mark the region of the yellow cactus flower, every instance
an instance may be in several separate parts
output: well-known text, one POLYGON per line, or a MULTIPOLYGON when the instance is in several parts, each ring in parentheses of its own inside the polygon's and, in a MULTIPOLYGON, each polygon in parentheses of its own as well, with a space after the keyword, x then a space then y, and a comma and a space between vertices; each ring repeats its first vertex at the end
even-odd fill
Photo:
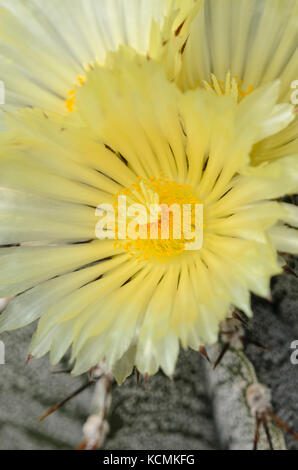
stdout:
MULTIPOLYGON (((242 99, 249 95, 255 89, 276 79, 280 79, 281 83, 279 100, 280 104, 289 103, 298 86, 298 42, 297 35, 298 13, 298 0, 204 0, 201 7, 190 28, 190 32, 182 56, 182 67, 177 81, 183 90, 206 86, 220 95, 224 93, 235 93, 238 99, 242 99)), ((289 154, 298 152, 298 116, 292 124, 272 137, 263 139, 255 145, 251 156, 254 164, 259 164, 264 161, 273 160, 289 154)), ((297 106, 297 92, 295 102, 297 106)))
POLYGON ((50 351, 52 364, 57 363, 72 345, 73 374, 84 373, 104 358, 119 382, 123 381, 135 365, 144 374, 154 374, 160 367, 168 375, 173 374, 180 346, 197 350, 200 346, 216 342, 220 322, 230 316, 235 306, 251 316, 250 291, 267 298, 271 276, 279 273, 278 250, 298 253, 297 233, 298 215, 296 206, 278 202, 278 198, 298 190, 298 155, 289 155, 276 161, 252 167, 249 157, 253 145, 265 136, 280 132, 293 120, 292 105, 279 106, 280 83, 276 81, 259 88, 239 103, 229 94, 220 97, 200 88, 183 92, 168 80, 162 65, 128 48, 122 48, 116 53, 109 53, 104 65, 94 64, 76 93, 76 109, 66 117, 40 109, 6 112, 8 131, 0 135, 0 184, 1 202, 0 297, 16 295, 0 318, 0 331, 18 328, 40 319, 29 353, 38 358, 50 351), (98 205, 108 204, 113 208, 119 195, 142 204, 169 202, 179 208, 195 203, 203 204, 204 211, 198 223, 203 233, 203 245, 196 250, 181 249, 181 241, 174 237, 136 240, 129 236, 126 240, 97 239, 98 205))
POLYGON ((165 44, 175 32, 194 8, 200 3, 196 0, 186 0, 182 3, 178 0, 54 0, 47 1, 39 0, 13 0, 0 0, 0 78, 6 85, 6 103, 8 107, 28 107, 37 106, 51 111, 64 113, 73 109, 75 88, 84 78, 87 71, 96 63, 103 63, 108 51, 115 50, 121 45, 130 45, 142 54, 165 58, 164 48, 173 50, 165 44))
MULTIPOLYGON (((1 13, 0 18, 0 79, 6 83, 6 108, 34 106, 61 113, 73 112, 76 105, 76 90, 82 83, 91 67, 98 63, 102 64, 108 51, 117 49, 121 45, 130 45, 139 52, 163 64, 169 80, 174 81, 185 91, 200 86, 219 94, 228 93, 240 101, 261 85, 281 79, 279 102, 281 107, 295 94, 297 102, 298 59, 297 40, 298 0, 75 0, 28 1, 16 0, 0 0, 1 13)), ((256 165, 269 160, 273 160, 298 151, 298 116, 290 125, 272 137, 266 137, 257 142, 251 152, 251 162, 256 165)), ((3 116, 0 108, 0 131, 3 127, 3 116)))

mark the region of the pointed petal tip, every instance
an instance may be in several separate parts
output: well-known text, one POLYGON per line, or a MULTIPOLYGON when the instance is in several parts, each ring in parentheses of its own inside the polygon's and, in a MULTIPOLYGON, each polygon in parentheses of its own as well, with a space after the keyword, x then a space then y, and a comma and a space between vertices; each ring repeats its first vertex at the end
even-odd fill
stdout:
POLYGON ((29 354, 26 361, 25 366, 27 366, 34 358, 35 357, 31 354, 29 354))
POLYGON ((211 361, 207 352, 206 348, 202 346, 199 348, 199 352, 210 364, 211 362, 211 361))

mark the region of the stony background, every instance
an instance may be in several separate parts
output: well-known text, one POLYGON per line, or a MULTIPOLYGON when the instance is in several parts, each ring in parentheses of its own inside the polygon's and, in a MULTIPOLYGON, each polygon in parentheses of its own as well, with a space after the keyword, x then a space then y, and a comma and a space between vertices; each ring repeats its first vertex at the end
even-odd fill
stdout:
MULTIPOLYGON (((228 353, 219 368, 214 373, 207 362, 194 352, 181 353, 174 382, 160 374, 150 379, 148 386, 143 383, 137 385, 135 377, 130 377, 122 387, 113 386, 111 407, 109 416, 110 432, 105 444, 105 449, 236 449, 252 447, 254 421, 241 401, 240 392, 244 379, 238 376, 233 378, 227 371, 236 371, 239 364, 239 355, 233 351, 228 353)), ((92 391, 88 389, 42 423, 38 423, 38 418, 48 408, 80 386, 87 378, 72 378, 68 375, 51 373, 47 357, 25 366, 27 348, 34 326, 0 336, 6 347, 6 365, 0 366, 0 449, 74 449, 82 440, 82 426, 89 413, 92 391)), ((288 274, 272 280, 272 302, 254 298, 253 303, 255 315, 252 326, 252 335, 271 349, 267 353, 249 345, 245 350, 245 354, 253 364, 259 381, 272 389, 274 412, 298 431, 298 366, 290 363, 290 343, 298 337, 298 279, 288 274)), ((298 449, 298 442, 285 435, 288 449, 298 449)), ((291 267, 298 272, 298 261, 290 260, 291 267)), ((62 364, 61 368, 67 368, 67 364, 62 364)))

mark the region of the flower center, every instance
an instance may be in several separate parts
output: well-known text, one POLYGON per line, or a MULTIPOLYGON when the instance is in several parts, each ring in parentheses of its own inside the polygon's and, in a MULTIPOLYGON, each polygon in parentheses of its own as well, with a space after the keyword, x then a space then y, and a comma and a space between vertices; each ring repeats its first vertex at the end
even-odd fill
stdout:
POLYGON ((225 81, 218 80, 212 73, 211 77, 211 81, 207 82, 207 81, 203 82, 206 90, 215 92, 219 96, 224 95, 228 95, 232 96, 239 102, 243 100, 247 96, 251 94, 254 90, 253 85, 249 85, 247 89, 243 89, 243 80, 237 76, 231 77, 231 73, 227 73, 225 81))
MULTIPOLYGON (((247 90, 243 88, 243 80, 236 75, 232 78, 230 73, 227 73, 225 81, 218 80, 212 73, 211 80, 203 82, 205 90, 215 92, 219 96, 226 94, 232 96, 240 102, 247 96, 251 94, 254 90, 253 85, 249 85, 247 90)), ((83 85, 86 80, 87 75, 88 71, 94 67, 94 63, 90 63, 86 69, 86 73, 77 77, 77 82, 73 88, 68 91, 66 100, 65 101, 65 106, 69 113, 72 113, 76 108, 76 87, 83 85)), ((199 85, 198 81, 195 86, 191 87, 194 91, 199 85)))
POLYGON ((195 237, 196 221, 196 206, 200 204, 193 187, 176 183, 165 177, 147 179, 141 178, 133 185, 121 191, 114 196, 114 208, 117 216, 116 239, 115 245, 125 249, 131 256, 135 257, 140 261, 148 261, 159 260, 163 262, 182 253, 185 249, 186 244, 192 241, 195 237))

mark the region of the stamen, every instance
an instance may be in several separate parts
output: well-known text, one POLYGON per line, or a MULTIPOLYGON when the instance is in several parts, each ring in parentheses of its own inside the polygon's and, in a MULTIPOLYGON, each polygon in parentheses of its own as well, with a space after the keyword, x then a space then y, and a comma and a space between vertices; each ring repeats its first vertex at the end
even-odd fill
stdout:
MULTIPOLYGON (((75 84, 74 88, 70 90, 67 94, 68 98, 65 101, 65 106, 69 113, 73 112, 76 108, 76 89, 78 85, 82 86, 86 80, 86 75, 88 74, 84 74, 77 77, 77 84, 75 84)), ((91 62, 86 68, 87 72, 93 68, 93 64, 91 62)))
POLYGON ((238 75, 231 78, 230 72, 228 72, 225 81, 218 80, 212 73, 211 78, 211 82, 204 81, 203 83, 206 90, 215 92, 218 96, 227 95, 232 96, 239 101, 240 101, 244 98, 249 95, 254 91, 254 87, 250 84, 247 90, 242 89, 243 80, 239 79, 238 75))
MULTIPOLYGON (((127 204, 141 204, 146 208, 147 218, 147 223, 139 227, 142 234, 146 234, 145 238, 140 236, 135 239, 128 238, 122 242, 118 239, 118 227, 116 227, 116 238, 115 247, 124 248, 128 253, 139 261, 152 261, 156 259, 164 262, 171 257, 181 254, 185 249, 185 244, 189 241, 184 236, 181 229, 181 238, 176 238, 174 230, 174 225, 177 220, 173 214, 171 208, 174 205, 182 210, 178 216, 182 227, 183 204, 187 204, 191 205, 200 203, 195 193, 194 188, 188 185, 182 185, 170 180, 163 175, 158 178, 148 178, 150 179, 139 178, 137 182, 129 187, 117 193, 114 198, 114 206, 116 215, 119 217, 118 196, 126 196, 127 200, 127 204), (162 237, 162 227, 166 220, 169 226, 168 237, 162 237), (165 213, 165 204, 168 208, 165 213)), ((192 228, 194 225, 194 215, 191 210, 190 218, 192 228)), ((131 221, 131 218, 127 217, 126 228, 131 221)))

